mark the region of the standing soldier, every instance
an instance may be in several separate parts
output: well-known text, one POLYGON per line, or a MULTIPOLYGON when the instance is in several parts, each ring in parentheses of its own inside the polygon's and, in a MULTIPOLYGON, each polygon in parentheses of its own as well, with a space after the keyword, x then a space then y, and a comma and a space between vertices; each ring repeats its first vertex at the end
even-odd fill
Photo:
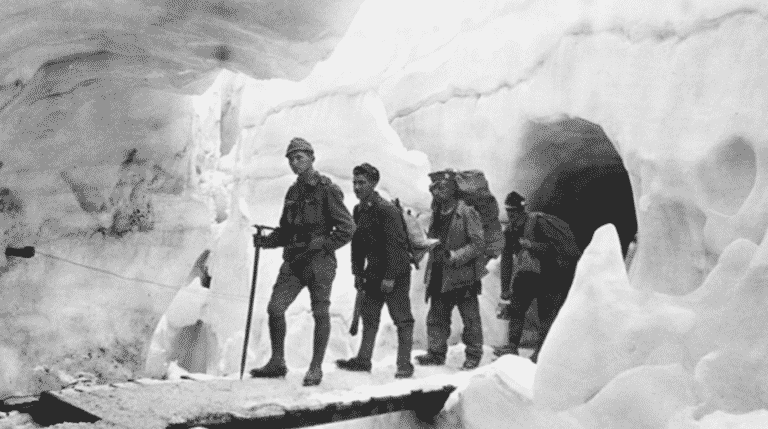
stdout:
POLYGON ((457 197, 458 188, 454 172, 449 170, 429 174, 433 182, 430 188, 434 198, 432 203, 433 216, 428 235, 432 238, 438 238, 441 242, 430 251, 425 277, 427 299, 431 301, 427 317, 428 353, 415 358, 420 365, 441 365, 445 362, 447 351, 447 341, 450 336, 452 309, 457 306, 464 325, 462 339, 466 347, 466 358, 462 369, 473 369, 478 367, 483 353, 483 337, 478 298, 481 288, 480 280, 484 274, 484 233, 480 216, 476 210, 457 197))
POLYGON ((283 378, 287 372, 284 355, 286 328, 285 312, 305 285, 309 288, 313 317, 315 322, 313 354, 309 369, 303 381, 304 386, 317 386, 322 380, 322 365, 330 334, 329 308, 332 283, 335 277, 337 265, 335 251, 350 241, 356 227, 343 201, 344 196, 340 188, 313 168, 314 154, 312 146, 304 139, 297 137, 291 140, 286 153, 291 169, 297 176, 297 180, 288 190, 278 228, 267 237, 255 238, 255 245, 265 248, 284 247, 282 265, 268 305, 269 327, 272 352, 271 358, 265 366, 251 370, 252 377, 263 378, 283 378))
POLYGON ((509 223, 505 232, 506 243, 501 262, 501 277, 502 301, 508 301, 506 314, 509 319, 508 344, 498 348, 493 352, 498 356, 506 354, 518 354, 518 347, 522 334, 526 312, 536 298, 540 327, 536 349, 531 357, 532 362, 537 362, 539 352, 547 334, 568 293, 581 252, 567 223, 555 216, 538 212, 529 212, 524 198, 515 191, 509 193, 505 200, 509 223))
POLYGON ((352 271, 355 277, 355 287, 362 296, 360 312, 363 323, 362 339, 357 356, 347 360, 336 360, 338 367, 345 370, 370 372, 372 366, 371 362, 382 308, 385 302, 390 315, 397 328, 398 342, 395 378, 410 378, 414 372, 411 357, 414 321, 410 303, 410 279, 411 270, 408 252, 408 239, 400 212, 393 203, 383 199, 375 190, 380 178, 379 170, 366 162, 353 169, 353 189, 360 202, 353 210, 353 216, 357 227, 351 243, 352 271))

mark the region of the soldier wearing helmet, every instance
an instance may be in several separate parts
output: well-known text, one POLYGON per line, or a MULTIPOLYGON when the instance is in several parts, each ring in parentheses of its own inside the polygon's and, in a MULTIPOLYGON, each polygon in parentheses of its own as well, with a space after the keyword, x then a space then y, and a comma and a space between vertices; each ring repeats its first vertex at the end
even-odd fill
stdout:
POLYGON ((308 286, 315 325, 312 360, 303 382, 304 386, 315 386, 321 382, 323 374, 321 368, 330 335, 330 321, 329 312, 331 288, 336 273, 337 263, 335 251, 349 242, 355 230, 355 223, 343 202, 344 198, 342 190, 327 177, 320 174, 314 169, 314 151, 310 143, 298 136, 290 141, 286 153, 292 171, 297 175, 297 180, 288 190, 278 229, 266 237, 255 237, 255 245, 264 248, 283 247, 283 262, 268 305, 269 327, 272 352, 270 360, 262 367, 251 370, 252 377, 263 378, 281 378, 287 374, 284 352, 286 329, 285 311, 294 301, 304 286, 308 286))

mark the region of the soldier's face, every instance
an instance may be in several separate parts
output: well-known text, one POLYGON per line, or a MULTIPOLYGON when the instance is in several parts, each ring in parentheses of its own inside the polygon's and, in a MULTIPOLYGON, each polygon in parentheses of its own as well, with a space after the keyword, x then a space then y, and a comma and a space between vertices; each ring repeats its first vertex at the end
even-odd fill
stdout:
POLYGON ((517 208, 515 209, 507 209, 507 213, 510 224, 515 225, 519 224, 523 220, 525 219, 526 215, 525 210, 517 208))
POLYGON ((439 201, 445 201, 450 199, 454 194, 454 189, 451 183, 447 180, 437 180, 430 186, 430 190, 434 198, 439 201))
POLYGON ((296 175, 300 175, 310 169, 314 160, 314 156, 304 151, 296 151, 291 153, 288 157, 289 164, 292 170, 296 175))
POLYGON ((369 180, 366 176, 360 175, 354 175, 353 180, 353 189, 355 194, 359 200, 362 200, 369 196, 374 190, 375 184, 369 180))

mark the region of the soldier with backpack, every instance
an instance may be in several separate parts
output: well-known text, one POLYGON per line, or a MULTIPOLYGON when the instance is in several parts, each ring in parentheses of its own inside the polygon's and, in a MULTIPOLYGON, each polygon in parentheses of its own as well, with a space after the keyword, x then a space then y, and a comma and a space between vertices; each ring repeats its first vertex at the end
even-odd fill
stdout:
POLYGON ((537 212, 528 212, 524 198, 514 190, 504 200, 510 223, 505 231, 506 242, 501 261, 501 300, 507 301, 500 317, 509 319, 508 344, 495 350, 494 355, 518 354, 518 347, 523 330, 525 315, 533 300, 537 299, 538 315, 541 323, 538 344, 530 360, 536 362, 543 342, 568 293, 581 252, 567 223, 553 215, 537 212))
POLYGON ((360 202, 353 208, 353 218, 357 226, 351 243, 352 270, 355 277, 355 287, 358 291, 359 301, 359 313, 363 322, 362 340, 356 357, 335 361, 338 367, 345 370, 371 372, 371 361, 379 325, 382 308, 385 303, 398 332, 397 367, 395 378, 410 378, 414 372, 411 356, 414 320, 410 306, 411 261, 409 239, 400 210, 396 205, 382 198, 375 190, 380 178, 379 170, 366 162, 353 168, 353 189, 360 202))
POLYGON ((430 250, 425 276, 426 299, 431 300, 427 318, 428 352, 415 358, 420 365, 443 365, 446 358, 451 326, 451 316, 454 307, 458 307, 464 326, 462 335, 466 358, 462 368, 467 370, 478 368, 483 352, 483 337, 478 295, 481 291, 481 279, 487 272, 485 265, 487 261, 483 224, 481 217, 477 210, 460 198, 460 191, 455 170, 446 170, 429 174, 433 182, 430 187, 433 197, 433 218, 428 233, 429 237, 439 239, 440 243, 430 250))

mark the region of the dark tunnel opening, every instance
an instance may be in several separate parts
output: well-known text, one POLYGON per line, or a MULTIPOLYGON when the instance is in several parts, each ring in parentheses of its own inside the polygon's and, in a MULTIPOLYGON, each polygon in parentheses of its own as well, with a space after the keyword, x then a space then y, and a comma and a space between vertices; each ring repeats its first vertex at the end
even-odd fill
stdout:
MULTIPOLYGON (((609 222, 615 226, 619 235, 622 249, 622 255, 626 258, 629 246, 637 234, 637 221, 630 179, 622 160, 615 147, 600 126, 580 118, 561 117, 557 120, 545 122, 531 122, 522 139, 522 155, 514 166, 514 183, 522 184, 517 191, 527 198, 529 210, 544 212, 557 216, 568 223, 582 252, 588 246, 596 229, 609 222)), ((536 299, 526 313, 524 331, 520 347, 535 347, 540 326, 536 299)))
POLYGON ((589 243, 595 230, 604 224, 612 223, 618 231, 624 256, 637 231, 637 220, 629 176, 615 147, 600 126, 580 118, 565 117, 552 122, 532 122, 523 138, 523 154, 515 167, 515 182, 525 184, 519 192, 527 198, 530 210, 552 214, 569 223, 582 252, 589 243))

